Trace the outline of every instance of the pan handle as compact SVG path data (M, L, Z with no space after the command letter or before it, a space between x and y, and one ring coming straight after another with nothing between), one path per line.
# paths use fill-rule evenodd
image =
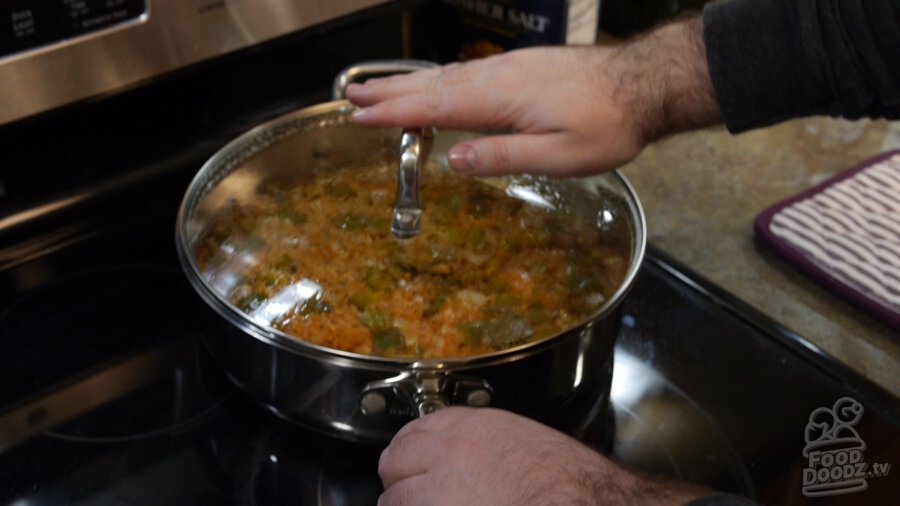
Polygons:
M404 371L396 376L367 384L360 395L360 409L363 414L369 416L381 415L394 416L423 416L451 405L465 405L473 407L484 407L489 405L493 392L491 387L485 380L457 375L441 369L412 368Z
M332 94L334 100L341 100L346 98L346 89L349 84L374 76L416 72L414 71L438 67L437 63L421 60L376 60L348 66L340 72L334 80Z

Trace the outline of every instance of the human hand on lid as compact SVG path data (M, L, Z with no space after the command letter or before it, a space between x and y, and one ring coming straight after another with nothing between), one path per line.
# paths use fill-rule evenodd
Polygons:
M613 169L635 158L646 144L669 133L718 123L720 119L705 61L700 19L667 26L633 42L618 46L551 47L522 49L484 59L349 85L346 96L361 108L354 113L353 120L363 125L387 127L433 126L456 129L508 129L516 133L465 141L451 148L448 156L452 168L470 175L493 175L515 173L547 174L556 176L583 175Z

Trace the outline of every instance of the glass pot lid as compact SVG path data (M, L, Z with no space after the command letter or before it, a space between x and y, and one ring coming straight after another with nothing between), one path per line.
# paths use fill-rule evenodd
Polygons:
M208 302L243 326L294 349L311 347L347 355L409 360L424 360L482 356L519 348L547 339L608 313L628 288L644 253L644 215L628 183L617 172L578 180L526 176L480 179L460 175L447 167L446 148L475 132L438 131L432 139L419 176L422 203L421 232L413 238L399 239L390 232L396 188L400 130L362 128L350 123L347 102L334 102L292 113L254 129L226 146L206 163L188 189L179 216L178 245L190 279Z

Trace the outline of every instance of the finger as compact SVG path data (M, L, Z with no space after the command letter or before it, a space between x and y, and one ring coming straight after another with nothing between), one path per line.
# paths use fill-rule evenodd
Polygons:
M482 137L455 145L448 151L448 160L452 168L464 174L476 176L519 174L536 174L556 176L578 176L612 170L637 154L632 154L632 148L621 149L617 147L595 146L587 140L578 143L570 134L558 133L523 134Z
M425 475L416 475L391 485L392 486L385 486L385 490L378 499L377 506L404 506L427 505L432 506L438 503L431 500L430 493L434 487L429 484L429 477Z
M366 106L385 100L401 96L419 93L425 93L445 87L466 84L470 81L470 65L463 66L457 62L437 68L421 70L408 74L402 74L379 78L373 78L361 83L350 84L346 90L347 98L357 105Z
M426 91L431 82L439 79L440 71L436 69L426 69L407 74L400 74L386 77L369 79L362 83L353 83L348 86L346 92L348 99L359 105L369 105L375 102L399 96Z
M442 432L458 424L463 420L472 416L477 409L465 406L450 406L413 420L401 428L394 437L395 439L408 433L417 432ZM477 408L480 410L485 410L489 408Z
M354 112L352 117L355 122L369 126L394 127L433 126L458 129L471 128L512 128L515 116L513 113L517 107L515 101L521 98L517 93L504 92L499 87L485 86L475 86L464 84L448 86L427 84L425 88L413 92L378 96L375 102Z
M414 73L383 78L374 78L361 83L352 83L347 86L346 93L347 99L359 106L368 106L387 99L410 94L422 92L425 88L428 78L430 71L419 71Z
M412 432L394 438L389 445L381 454L378 465L378 473L385 487L389 487L398 482L407 478L427 472L429 468L439 462L440 456L440 441L435 437L435 433L425 432Z
M382 452L379 462L379 474L386 486L406 477L422 473L441 458L441 445L447 440L443 438L454 427L476 412L474 408L453 406L438 411L412 421L400 429L386 449Z
M512 116L509 112L513 106L509 97L492 90L475 92L462 87L446 87L432 90L426 93L416 93L385 100L370 106L355 110L352 114L353 121L367 126L384 127L434 127L454 129L485 128L514 128Z

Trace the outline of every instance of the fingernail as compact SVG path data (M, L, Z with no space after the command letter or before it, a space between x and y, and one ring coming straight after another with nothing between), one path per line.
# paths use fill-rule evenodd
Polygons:
M455 170L462 173L469 173L473 171L475 167L475 163L476 155L474 149L468 145L459 145L451 148L448 153L448 161L451 167Z
M369 109L365 108L361 108L354 110L351 114L351 120L359 122L363 122L371 116Z

